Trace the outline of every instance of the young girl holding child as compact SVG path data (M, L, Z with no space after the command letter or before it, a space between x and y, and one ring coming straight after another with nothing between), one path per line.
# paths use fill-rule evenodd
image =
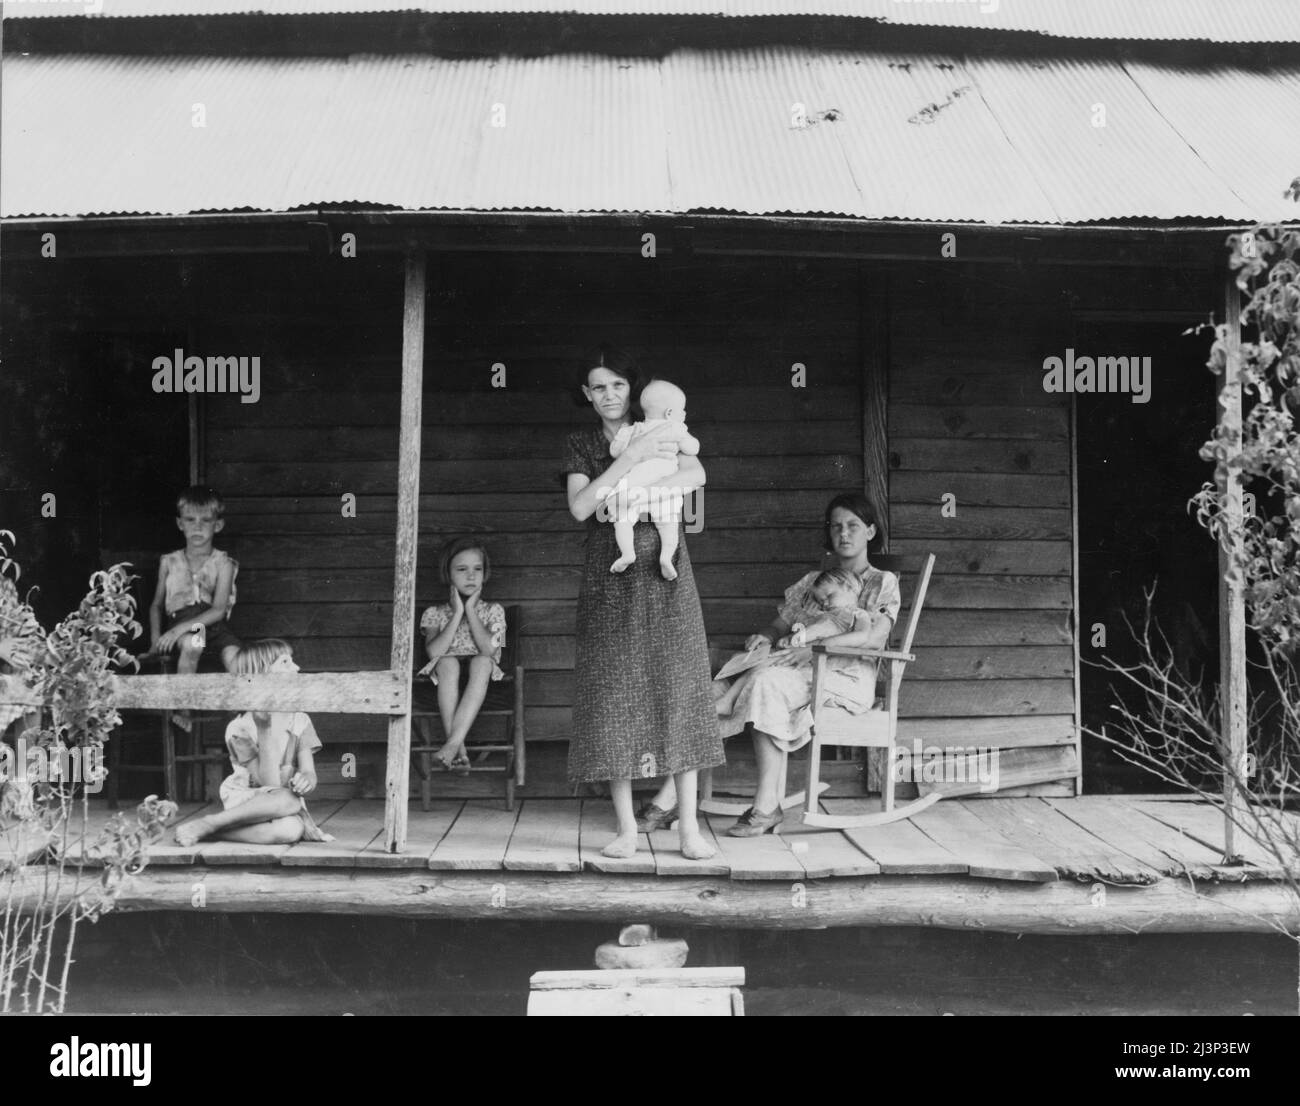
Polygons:
M468 768L470 762L465 750L466 738L484 702L489 682L504 679L499 663L507 632L503 606L483 600L482 589L490 574L490 560L485 546L474 538L462 537L445 544L440 556L440 579L449 589L449 601L426 608L420 623L429 662L419 674L429 674L437 688L438 708L447 742L433 757L442 768ZM461 658L469 658L465 668L467 675L462 689Z
M333 839L321 831L308 812L305 798L317 785L313 754L322 747L309 716L301 712L251 712L241 714L228 724L225 739L233 770L219 787L223 812L180 824L175 833L177 843L187 847L207 837L254 844L287 844L301 840L326 841ZM241 675L299 672L288 643L278 639L266 639L244 646L234 658L234 671Z

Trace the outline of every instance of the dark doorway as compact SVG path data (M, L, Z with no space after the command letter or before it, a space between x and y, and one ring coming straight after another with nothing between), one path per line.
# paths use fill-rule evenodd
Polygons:
M1183 334L1189 323L1165 322L1081 322L1076 329L1076 355L1150 357L1150 399L1140 404L1127 394L1077 394L1078 536L1080 564L1079 599L1082 719L1086 730L1107 727L1126 682L1093 664L1106 657L1124 664L1135 663L1139 654L1130 626L1140 631L1147 607L1146 593L1154 586L1151 608L1153 626L1163 632L1182 671L1210 687L1217 678L1217 557L1215 544L1188 510L1188 501L1214 472L1197 454L1215 424L1216 378L1205 368L1209 337ZM1160 791L1156 778L1123 761L1113 748L1084 734L1084 790L1089 793ZM1104 648L1092 644L1104 634Z

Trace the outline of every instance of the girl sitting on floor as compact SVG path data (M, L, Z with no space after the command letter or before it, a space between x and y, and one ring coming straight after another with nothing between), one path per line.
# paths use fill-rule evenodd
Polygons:
M225 739L233 770L219 787L223 812L180 824L175 831L177 844L187 847L207 837L254 844L289 844L300 840L327 841L334 839L321 831L308 812L305 798L317 785L313 754L323 746L308 715L302 712L274 712L254 711L241 714L227 726ZM243 646L234 658L233 670L240 675L298 673L290 645L280 639L266 639Z
M449 587L449 601L426 608L420 623L429 662L419 674L429 674L437 689L438 706L446 741L432 759L443 768L469 768L469 760L464 748L467 736L483 704L489 682L505 678L499 664L506 636L505 610L501 605L483 600L482 589L490 575L490 560L486 549L478 539L461 536L444 545L439 561L441 582ZM462 691L461 657L468 657L467 677Z

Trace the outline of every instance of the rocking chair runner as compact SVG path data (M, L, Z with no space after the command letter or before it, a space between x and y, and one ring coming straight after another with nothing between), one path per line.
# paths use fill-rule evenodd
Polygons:
M936 557L929 553L918 571L902 639L898 650L856 649L813 644L814 670L811 692L813 719L806 790L785 797L781 804L785 810L804 804L804 824L829 829L868 827L911 817L937 802L940 796L937 792L901 807L894 806L894 766L896 758L899 689L907 663L916 659L911 649ZM828 815L817 810L819 795L829 786L820 780L822 745L886 749L882 788L883 810L877 813L860 815ZM883 706L855 715L840 707L818 702L825 677L826 656L848 656L878 661L877 688L883 687ZM710 773L705 773L700 808L707 813L738 816L747 809L747 804L722 803L712 799ZM877 566L896 572L899 558L880 557ZM778 791L785 795L785 765L783 761Z

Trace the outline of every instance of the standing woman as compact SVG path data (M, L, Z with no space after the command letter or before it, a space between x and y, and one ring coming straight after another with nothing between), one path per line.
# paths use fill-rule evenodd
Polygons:
M711 692L708 654L701 609L684 538L679 541L675 581L664 580L658 569L658 533L653 525L639 520L633 533L637 561L621 574L610 573L609 565L618 555L613 526L597 515L604 498L636 464L676 450L655 431L636 439L618 459L612 459L608 448L617 432L629 423L637 372L630 357L610 345L600 345L585 358L582 393L600 419L596 427L569 435L563 464L569 508L574 518L587 524L585 565L578 604L574 719L567 771L571 782L609 781L618 825L616 837L602 851L609 857L631 857L639 843L630 787L634 777L673 775L679 797L678 830L683 856L705 860L715 852L699 833L696 811L697 770L721 765L724 759ZM705 472L696 457L680 456L678 470L662 483L686 492L705 485Z

